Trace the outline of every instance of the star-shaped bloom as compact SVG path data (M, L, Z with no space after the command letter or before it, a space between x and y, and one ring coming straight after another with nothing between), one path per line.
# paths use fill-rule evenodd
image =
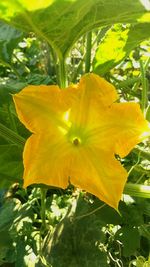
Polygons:
M94 74L85 74L77 85L71 85L65 89L61 89L57 86L53 85L47 86L43 85L39 86L29 86L24 89L13 97L18 115L20 120L32 133L26 142L23 154L24 168L24 188L31 184L43 184L63 188L67 188L69 182L75 186L93 194L109 205L117 209L122 192L127 179L127 172L115 156L125 157L137 143L141 142L150 133L148 122L144 119L138 103L116 103L118 96L114 86L98 76Z

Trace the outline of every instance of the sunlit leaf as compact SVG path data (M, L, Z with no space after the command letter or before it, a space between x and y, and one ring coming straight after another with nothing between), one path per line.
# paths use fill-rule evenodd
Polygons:
M0 18L21 29L27 31L32 31L36 33L51 44L56 50L60 56L66 54L67 52L78 38L83 34L95 28L108 25L111 25L115 23L128 23L137 22L143 15L148 14L146 8L143 3L137 0L132 1L128 0L124 1L124 0L117 1L113 0L104 1L100 0L87 0L89 1L81 0L52 0L38 1L16 0L12 1L10 0L1 0L0 5ZM149 21L149 16L146 16L143 21Z
M109 30L107 32L105 36L100 43L95 55L93 62L93 66L94 72L100 74L104 74L120 63L124 58L128 56L130 51L132 50L141 43L141 42L150 37L150 23L142 23L144 24L128 25L124 25L118 24L114 26Z

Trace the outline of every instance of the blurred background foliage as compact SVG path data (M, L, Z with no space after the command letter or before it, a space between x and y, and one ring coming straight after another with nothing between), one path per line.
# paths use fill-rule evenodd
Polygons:
M17 1L1 0L0 5L0 137L0 266L7 267L19 266L39 267L43 266L58 267L108 267L150 267L150 261L149 255L150 249L150 226L149 222L150 214L149 191L137 193L131 190L131 194L123 194L119 207L120 215L114 210L90 194L82 192L71 186L65 190L54 188L48 188L43 185L31 186L26 189L22 189L22 175L23 171L22 154L24 143L30 134L20 122L17 117L12 100L11 94L18 92L29 84L60 84L61 79L67 78L68 83L78 81L83 73L91 71L102 76L115 85L120 95L121 101L135 101L140 103L146 117L150 122L150 15L148 11L147 1L117 1L113 0L105 1L98 0L54 1L50 0L40 1L31 1L23 0ZM150 163L149 140L134 149L125 159L120 160L129 173L128 183L136 185L141 184L145 186L150 185Z

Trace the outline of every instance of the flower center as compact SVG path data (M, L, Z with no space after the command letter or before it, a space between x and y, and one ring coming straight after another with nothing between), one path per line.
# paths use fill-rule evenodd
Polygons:
M73 137L72 143L76 146L80 145L81 144L81 140L79 138L75 137L74 139Z

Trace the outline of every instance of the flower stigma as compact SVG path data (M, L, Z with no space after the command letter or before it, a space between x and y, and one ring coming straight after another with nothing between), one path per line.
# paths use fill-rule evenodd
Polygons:
M81 144L81 139L77 137L75 137L75 139L74 137L72 141L73 145L78 146Z

